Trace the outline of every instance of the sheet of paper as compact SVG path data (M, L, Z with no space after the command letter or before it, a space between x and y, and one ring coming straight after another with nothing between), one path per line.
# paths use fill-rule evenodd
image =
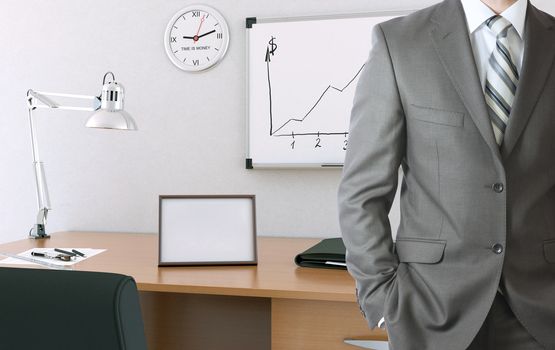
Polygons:
M67 262L56 259L52 259L34 256L31 255L31 252L46 253L51 256L55 256L61 253L54 251L54 248L33 248L18 254L17 255L25 258L29 258L38 261L43 261L52 264L62 266L70 266L83 261L89 258L99 254L107 250L105 249L82 248L68 247L57 247L63 250L70 251L74 249L85 254L85 257L75 256L72 260ZM36 264L30 261L9 257L2 260L0 260L0 264L21 265L39 265L41 264ZM0 255L0 259L3 257Z

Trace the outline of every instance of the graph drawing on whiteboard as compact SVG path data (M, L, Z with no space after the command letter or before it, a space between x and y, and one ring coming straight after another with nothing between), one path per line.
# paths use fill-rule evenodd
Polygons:
M348 146L348 135L350 111L358 78L363 69L371 47L371 32L373 25L396 16L367 15L359 15L272 20L247 19L248 49L248 133L247 168L262 167L341 166Z
M293 129L289 132L282 130L291 123L302 123L312 113L316 114L318 106L330 91L332 93L334 92L343 93L357 78L364 67L364 64L360 67L353 78L344 86L340 88L333 85L328 85L306 112L301 118L296 117L292 117L286 120L285 123L274 128L272 105L272 95L271 72L270 67L271 57L275 55L278 46L275 42L276 38L272 36L266 49L265 60L267 68L268 86L270 136L279 137L312 136L324 136L337 135L348 136L348 131L346 130L341 132L333 131L321 132L323 131L301 131L296 133Z

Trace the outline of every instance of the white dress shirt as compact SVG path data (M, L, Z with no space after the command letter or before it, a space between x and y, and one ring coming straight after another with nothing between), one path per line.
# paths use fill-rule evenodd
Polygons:
M483 22L497 14L480 0L461 0L467 22L471 44L482 88L484 89L489 62L488 61L496 45L496 34ZM509 48L518 71L520 75L523 60L524 50L524 40L525 22L528 2L525 0L519 0L505 10L500 15L509 21L512 25L507 34L507 39L509 43Z

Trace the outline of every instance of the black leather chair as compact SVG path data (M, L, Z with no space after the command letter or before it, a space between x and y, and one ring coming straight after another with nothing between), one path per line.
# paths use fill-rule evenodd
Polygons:
M0 268L0 349L12 350L73 349L118 350L146 350L146 344L137 288L132 277L116 274L78 271L10 268Z

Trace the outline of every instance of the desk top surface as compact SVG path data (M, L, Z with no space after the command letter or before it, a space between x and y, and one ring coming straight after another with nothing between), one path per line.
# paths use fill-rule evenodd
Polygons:
M32 248L54 247L73 247L107 249L105 252L74 265L75 270L121 273L134 277L140 291L147 291L206 294L282 298L355 302L354 281L345 270L303 268L297 267L294 262L295 255L317 243L320 239L258 237L258 266L206 266L184 267L158 267L158 235L148 234L77 232L53 233L50 239L38 240L26 239L0 245L0 251L16 254Z

